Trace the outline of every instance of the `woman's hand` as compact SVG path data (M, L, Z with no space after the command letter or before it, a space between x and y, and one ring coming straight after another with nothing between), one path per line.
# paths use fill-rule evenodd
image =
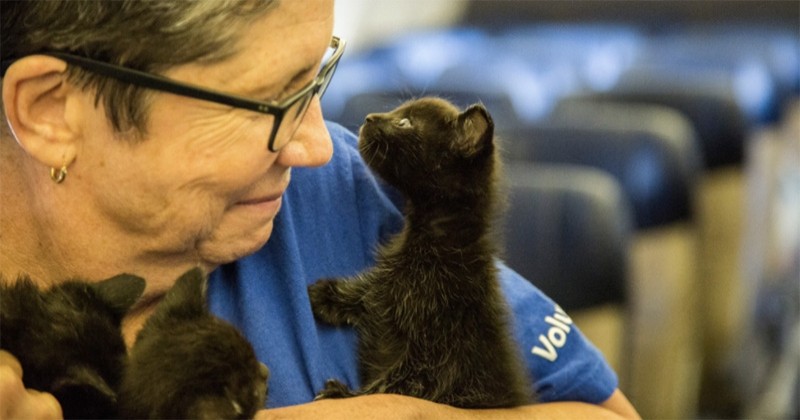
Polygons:
M375 419L384 419L388 420L397 419L422 418L452 418L457 410L449 406L437 404L424 400L393 394L375 394L350 398L336 399L325 399L306 404L259 411L255 418L259 420L298 419L344 419L348 420Z
M25 388L22 381L23 372L20 364L15 357L6 351L0 350L0 419L54 419L63 417L60 405L53 395Z
M604 419L623 419L621 415L602 406L575 402L565 402L536 404L504 409L461 409L411 397L389 394L376 394L342 399L326 399L306 404L259 411L256 415L257 420L310 419L340 419L345 420L378 419L493 419L570 419L581 418ZM634 409L630 418L639 418Z

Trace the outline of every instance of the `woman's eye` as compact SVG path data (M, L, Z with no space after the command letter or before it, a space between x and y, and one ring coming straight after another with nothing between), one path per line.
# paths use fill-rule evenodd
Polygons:
M400 128L409 128L412 126L411 121L407 118L401 118L403 119L396 120L395 124Z

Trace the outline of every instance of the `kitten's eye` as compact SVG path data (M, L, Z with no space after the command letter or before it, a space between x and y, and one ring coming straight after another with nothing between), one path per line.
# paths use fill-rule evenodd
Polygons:
M395 121L395 125L400 128L411 128L412 126L411 121L407 118L403 118Z

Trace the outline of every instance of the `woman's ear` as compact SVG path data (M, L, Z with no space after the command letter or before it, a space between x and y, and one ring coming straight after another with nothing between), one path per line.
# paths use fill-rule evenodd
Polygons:
M75 159L77 148L77 133L67 117L67 107L70 88L65 82L66 63L58 59L42 55L34 55L19 59L8 68L2 80L2 97L5 114L12 132L20 146L31 156L46 166L56 168L67 166Z

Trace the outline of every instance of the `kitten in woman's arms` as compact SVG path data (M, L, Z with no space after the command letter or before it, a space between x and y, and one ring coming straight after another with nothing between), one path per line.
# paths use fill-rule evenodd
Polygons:
M253 417L257 410L264 407L267 389L268 368L258 361L251 345L235 327L211 314L207 307L205 295L206 278L200 269L192 269L179 278L138 334L130 354L119 394L121 418L245 419Z
M463 112L447 101L435 97L409 101L390 113L368 115L360 131L359 150L365 161L375 173L401 192L406 198L404 229L379 250L375 267L349 279L324 279L309 287L310 300L316 318L335 325L350 324L358 331L362 389L355 391L336 381L329 381L319 397L339 397L375 393L394 393L408 395L460 407L505 407L525 404L534 401L532 388L510 330L510 315L500 289L495 257L497 253L491 226L502 201L498 196L499 154L493 138L493 122L485 108L476 104Z
M132 305L139 299L145 288L145 281L139 277L124 274L96 283L74 280L64 282L42 291L26 276L20 276L14 284L7 284L0 278L0 348L8 351L18 359L23 369L23 382L27 388L52 393L60 403L65 418L107 418L116 416L117 390L121 379L126 351L120 328L122 319Z

